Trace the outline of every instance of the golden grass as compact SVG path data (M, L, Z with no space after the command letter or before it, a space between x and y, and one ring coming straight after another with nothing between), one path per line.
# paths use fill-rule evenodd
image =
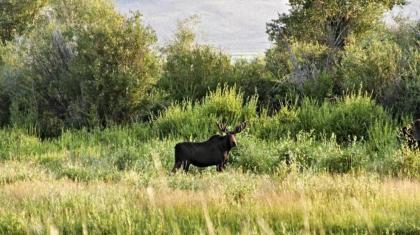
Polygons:
M207 233L211 234L248 233L266 234L316 232L351 233L416 232L420 231L420 182L415 180L388 178L381 178L375 175L364 174L358 175L339 175L300 173L292 172L284 178L265 175L246 174L236 171L231 171L220 174L207 172L203 174L179 174L172 176L161 174L152 180L148 187L140 187L134 183L136 172L126 172L130 175L118 182L91 181L87 182L77 182L66 179L55 179L45 175L40 178L26 178L3 184L0 189L0 231L30 233L37 231L41 233L54 231L76 233L80 232L99 233L106 231L121 233L133 233L137 232L149 234L158 233ZM13 224L11 230L6 229L5 223ZM6 163L17 168L18 163Z

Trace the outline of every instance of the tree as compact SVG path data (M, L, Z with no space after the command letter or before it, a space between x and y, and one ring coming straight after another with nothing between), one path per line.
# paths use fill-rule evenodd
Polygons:
M318 80L331 80L326 83L332 86L333 94L341 95L340 78L337 74L337 66L342 58L344 49L354 41L382 25L380 21L384 12L397 4L403 4L405 0L289 0L291 8L290 13L281 15L267 24L267 32L271 41L275 43L274 47L267 51L267 68L279 79L286 78L287 83L291 83L301 91Z
M207 45L199 45L195 43L195 35L191 28L191 24L195 18L179 23L177 32L174 40L163 50L166 57L166 63L164 64L163 75L158 85L165 90L170 95L172 99L180 101L186 98L197 99L204 97L209 90L215 90L219 83L225 83L232 77L233 69L231 62L230 57L222 52Z
M2 0L0 3L0 38L2 43L9 41L16 35L20 35L26 30L27 30L33 26L39 12L42 7L46 4L47 0Z
M289 0L291 10L289 14L281 14L278 18L267 24L267 32L271 40L279 44L289 39L296 39L296 40L321 44L333 49L341 49L345 46L348 35L358 35L367 31L380 20L385 10L391 9L395 4L403 4L405 0Z
M156 83L160 70L160 66L154 46L157 40L154 32L151 28L143 26L140 13L135 13L130 16L124 16L117 12L111 2L107 0L86 1L82 0L55 0L51 3L47 17L41 17L35 28L15 45L26 52L20 59L26 65L22 67L23 75L19 77L12 74L10 79L17 81L9 84L19 84L19 87L10 87L12 102L11 121L15 123L16 119L28 116L23 122L33 121L32 125L37 127L42 137L57 136L62 129L89 127L100 125L105 127L114 124L120 124L135 120L142 115L144 105L150 97L152 85Z

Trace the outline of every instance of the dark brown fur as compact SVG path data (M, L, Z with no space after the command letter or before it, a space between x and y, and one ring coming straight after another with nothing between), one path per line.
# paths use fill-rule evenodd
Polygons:
M176 144L175 149L175 162L173 167L172 172L174 172L182 166L185 172L188 172L189 167L191 164L200 167L205 167L215 165L217 166L217 171L223 171L227 162L230 150L237 145L235 135L241 132L247 124L243 123L234 129L236 131L228 131L225 125L218 125L219 129L227 135L215 135L211 137L205 142L184 142Z

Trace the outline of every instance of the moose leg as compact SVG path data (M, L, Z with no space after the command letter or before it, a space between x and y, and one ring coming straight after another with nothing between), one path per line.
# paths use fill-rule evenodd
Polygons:
M223 170L223 162L219 164L218 164L216 169L217 169L218 172L222 172Z
M182 161L176 161L172 170L172 171L174 174L177 170L178 169L181 167L182 163Z
M186 160L182 162L183 168L185 172L189 172L188 171L190 165L190 162L187 160Z
M227 160L226 160L222 163L222 167L224 170L227 163Z

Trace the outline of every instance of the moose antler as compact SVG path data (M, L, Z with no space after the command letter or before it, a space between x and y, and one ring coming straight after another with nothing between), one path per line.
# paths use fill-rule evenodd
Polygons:
M228 132L227 125L224 123L217 123L217 125L220 131L224 132L222 133L227 133Z
M236 133L240 133L244 128L245 130L247 123L246 125L246 121L243 122L239 125L236 127L234 132Z

